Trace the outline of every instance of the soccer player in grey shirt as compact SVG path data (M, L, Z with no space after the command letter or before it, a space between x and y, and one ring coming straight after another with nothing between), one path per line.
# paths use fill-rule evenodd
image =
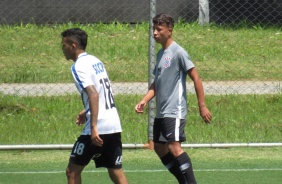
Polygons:
M139 103L135 107L136 113L142 113L147 103L154 97L156 97L156 115L153 127L153 132L154 150L168 170L175 176L179 183L184 184L196 184L196 180L194 174L191 161L187 153L181 148L181 142L187 141L186 140L184 129L186 123L187 107L186 84L186 74L190 77L194 83L196 93L199 107L200 115L206 123L210 123L212 116L205 103L204 92L201 79L194 65L190 59L187 52L172 39L172 32L174 25L174 20L170 15L162 13L154 17L153 20L154 37L155 41L163 46L157 54L157 62L153 73L155 77L154 81L151 85L147 93Z

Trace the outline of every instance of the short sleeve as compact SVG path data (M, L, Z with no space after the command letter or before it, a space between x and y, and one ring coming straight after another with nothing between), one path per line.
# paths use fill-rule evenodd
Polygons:
M78 84L79 84L82 89L84 89L88 86L93 85L93 83L91 79L91 76L89 71L89 67L87 65L83 65L81 64L82 62L78 63L76 63L73 67L72 69L74 80L76 80Z
M186 72L192 68L194 68L194 65L190 58L188 54L185 50L181 49L178 53L178 58L180 69L184 70Z

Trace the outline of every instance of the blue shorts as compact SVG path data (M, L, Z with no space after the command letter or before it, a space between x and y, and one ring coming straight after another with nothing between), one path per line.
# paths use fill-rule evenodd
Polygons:
M91 158L95 162L96 168L100 167L111 168L122 168L122 150L121 133L116 133L112 134L109 134L99 135L102 140L103 140L103 144L102 147L96 146L91 142L91 136L89 135L82 135L78 138L73 147L70 157L69 161L72 163L83 166L87 165L90 162Z
M186 119L170 118L165 117L167 118L155 118L153 128L153 141L157 143L175 142L175 141L179 142L183 142L186 141L186 138L184 129L186 124Z

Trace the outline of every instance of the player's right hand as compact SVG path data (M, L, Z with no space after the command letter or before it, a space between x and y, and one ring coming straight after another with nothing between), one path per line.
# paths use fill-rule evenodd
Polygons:
M138 113L143 113L144 109L146 105L146 103L141 101L141 102L138 103L135 107L135 111Z

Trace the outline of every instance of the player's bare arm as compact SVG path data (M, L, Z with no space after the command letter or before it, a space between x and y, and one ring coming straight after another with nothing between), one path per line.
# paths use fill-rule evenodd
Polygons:
M196 69L194 68L191 69L187 71L187 72L189 76L192 80L194 84L195 90L197 97L200 114L203 119L206 123L210 123L212 116L210 112L206 106L205 102L204 93L202 82L202 81Z
M138 113L143 113L144 109L149 101L155 96L155 86L154 82L153 82L150 87L147 93L143 98L135 107L135 111Z
M87 87L86 86L85 90L88 96L89 100L90 115L91 127L91 139L94 145L98 146L102 146L103 142L103 141L99 136L99 134L97 124L98 115L99 107L99 95L94 86L92 85Z

